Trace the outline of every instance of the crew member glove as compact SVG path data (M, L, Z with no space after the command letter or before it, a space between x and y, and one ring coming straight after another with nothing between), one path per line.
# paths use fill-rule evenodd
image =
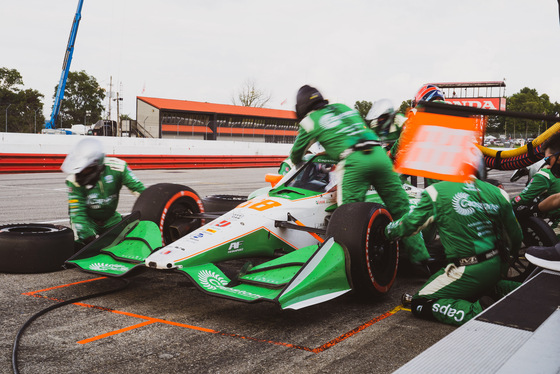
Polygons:
M532 205L528 206L529 205L520 205L515 208L514 212L517 218L527 218L531 216L538 216L542 213L538 207L539 203L537 202Z

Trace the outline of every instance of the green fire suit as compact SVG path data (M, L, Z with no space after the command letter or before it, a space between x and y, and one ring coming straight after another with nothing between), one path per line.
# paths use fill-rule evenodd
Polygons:
M73 173L65 180L68 187L69 214L72 228L75 234L75 241L83 243L85 239L90 239L109 229L121 220L121 215L116 211L118 204L120 190L124 184L136 195L140 194L145 188L141 181L137 179L125 161L115 158L105 157L104 162L104 168L97 183L91 188L77 184Z
M407 118L401 113L396 113L387 132L381 131L380 126L373 127L374 132L376 133L382 142L386 144L385 148L389 151L394 144L399 138Z
M534 175L532 179L519 195L512 199L511 202L514 207L521 205L532 205L535 198L541 200L549 196L560 192L560 178L557 178L551 173L550 168L543 168ZM560 220L560 208L546 213L546 217L550 218L553 222L552 228L557 230Z
M371 146L372 143L379 143L378 137L366 124L358 112L342 104L331 104L311 112L301 121L298 135L291 150L290 157L294 164L300 163L307 150L313 143L318 141L323 147L328 156L334 160L339 160L336 169L338 183L337 198L339 205L348 203L364 201L367 190L373 185L394 219L398 219L409 211L409 201L398 176L393 170L391 161L380 145ZM412 262L419 262L430 258L421 235L416 235L403 240L404 248ZM366 144L363 148L359 146Z
M503 295L518 286L518 282L501 281L501 277L507 270L508 264L503 261L495 248L502 225L506 228L511 244L512 253L517 255L522 238L521 229L514 215L507 192L486 182L476 180L472 183L440 182L430 186L423 192L419 204L399 220L390 223L385 230L386 235L390 240L413 234L427 223L434 222L438 228L441 241L449 264L444 268L433 274L412 299L412 313L421 318L432 319L454 325L461 325L482 311L478 298L494 290ZM479 255L476 261L471 257Z

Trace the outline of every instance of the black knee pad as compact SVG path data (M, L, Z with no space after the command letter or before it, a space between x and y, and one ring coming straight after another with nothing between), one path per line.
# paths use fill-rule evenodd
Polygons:
M411 310L414 316L424 319L429 320L436 320L432 312L432 307L435 301L435 300L431 299L421 298L413 298L411 305Z

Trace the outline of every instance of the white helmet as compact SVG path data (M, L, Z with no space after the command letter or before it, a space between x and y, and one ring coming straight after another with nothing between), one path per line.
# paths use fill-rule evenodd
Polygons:
M396 113L394 107L392 103L389 99L381 99L374 102L370 110L366 116L366 120L370 121L370 127L376 131L380 135L384 133L387 133Z
M308 148L308 152L313 154L316 155L321 154L326 152L324 148L319 142L315 142Z
M67 156L64 161L61 167L62 171L69 174L76 174L76 181L81 185L95 184L103 168L104 154L102 145L100 141L94 138L85 138L77 143Z

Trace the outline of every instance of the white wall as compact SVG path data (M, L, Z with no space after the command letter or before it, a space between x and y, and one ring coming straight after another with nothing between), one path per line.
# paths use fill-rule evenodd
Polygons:
M102 142L107 154L130 155L253 155L288 155L292 144L285 144L231 141L211 141L184 139L164 139L101 137L94 137ZM0 133L0 153L59 154L67 154L75 144L85 137L84 136L74 135L33 134L8 133Z

